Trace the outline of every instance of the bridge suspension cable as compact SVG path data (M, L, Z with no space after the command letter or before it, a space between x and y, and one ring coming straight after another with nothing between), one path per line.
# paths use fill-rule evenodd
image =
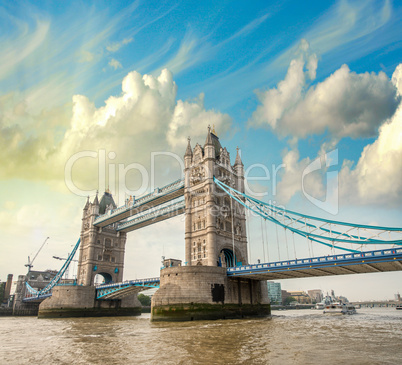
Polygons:
M305 237L310 250L309 241L318 243L334 249L334 248L350 252L361 252L355 249L344 246L349 243L353 247L365 245L387 245L402 246L402 228L367 225L332 220L308 215L285 209L276 205L258 200L227 185L214 177L214 181L218 187L242 205L264 219L284 228L302 237ZM388 233L388 239L384 236Z
M31 287L31 285L27 282L25 283L27 289L29 293L36 296L48 294L52 289L55 285L57 285L69 266L73 259L75 255L80 243L80 239L78 239L78 240L72 251L65 262L60 270L46 287L40 290L37 290Z

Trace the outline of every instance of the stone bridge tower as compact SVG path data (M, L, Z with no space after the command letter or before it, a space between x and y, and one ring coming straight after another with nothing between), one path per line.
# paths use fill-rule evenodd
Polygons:
M119 299L107 300L96 300L95 275L100 274L106 283L113 282L122 282L126 237L126 233L117 232L114 224L103 228L94 227L93 222L99 215L107 214L110 209L116 208L113 198L109 191L106 191L99 203L97 194L92 204L88 200L83 210L77 277L78 285L71 286L67 285L55 286L52 291L52 296L43 301L39 307L38 317L43 318L78 317L121 316L141 315L141 305L135 293Z
M92 204L88 200L84 208L83 213L81 233L81 239L77 277L77 281L79 285L90 286L94 285L95 276L98 274L103 276L105 283L112 282L121 282L123 277L124 258L126 238L126 233L116 231L114 225L102 228L94 227L93 222L98 216L106 213L111 209L117 208L110 191L106 191L101 199L99 203L97 194Z
M270 316L270 308L266 282L252 279L245 279L240 276L228 277L226 266L232 266L239 263L248 264L245 211L242 205L232 199L217 187L213 180L214 176L228 185L244 193L244 168L238 150L234 165L231 165L230 156L226 148L222 147L216 134L209 129L204 147L198 144L192 149L189 140L185 156L185 182L184 186L185 206L185 266L162 267L160 275L160 288L152 297L151 317L152 321L163 321L236 318Z
M186 207L185 238L185 259L188 266L200 265L213 266L234 266L239 263L248 264L246 228L246 220L244 207L218 188L213 181L214 176L223 182L239 191L244 192L244 169L238 149L234 165L231 165L229 151L222 147L216 134L208 128L207 138L203 147L198 144L192 150L189 139L185 157L185 194Z

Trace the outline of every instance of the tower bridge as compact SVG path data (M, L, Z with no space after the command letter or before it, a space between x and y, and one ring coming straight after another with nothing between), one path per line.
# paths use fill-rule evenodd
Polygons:
M360 225L323 219L285 210L258 200L245 194L244 181L244 167L238 150L232 166L228 150L222 147L216 134L209 129L204 146L197 144L192 148L189 139L184 158L184 178L157 189L142 197L130 197L123 206L117 207L110 192L106 191L99 202L97 194L92 203L88 199L83 210L80 239L61 270L45 289L36 290L27 284L23 302L41 302L39 316L46 317L84 315L131 315L139 313L140 305L136 296L139 291L152 287L160 287L152 299L152 320L183 320L270 315L270 308L265 280L351 274L402 270L402 251L401 228L379 227ZM163 268L159 278L123 281L124 258L127 233L184 213L185 215L185 261ZM310 242L349 252L343 254L250 264L247 247L246 210L253 211L264 220L284 229L287 248L287 231ZM60 280L78 249L79 254L76 285L60 285ZM361 252L362 246L368 247L373 244L386 245L383 250ZM94 278L100 274L104 279L104 284L96 286ZM359 247L360 251L344 245ZM384 238L384 233L388 234L389 238Z
M157 207L167 202L169 202L184 195L184 179L180 179L161 188L157 188L152 192L136 200L132 197L122 206L117 208L110 193L107 193L107 199L105 199L105 208L100 208L101 214L94 220L93 225L97 227L105 227L115 223L120 222L126 219L135 217L155 207Z

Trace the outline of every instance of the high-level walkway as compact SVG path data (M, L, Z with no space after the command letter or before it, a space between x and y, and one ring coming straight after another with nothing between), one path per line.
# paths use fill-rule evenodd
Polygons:
M143 227L180 214L184 213L184 180L180 179L161 188L156 188L153 192L139 198L130 203L109 211L104 214L99 216L94 222L94 226L103 227L119 222L116 230L127 232Z

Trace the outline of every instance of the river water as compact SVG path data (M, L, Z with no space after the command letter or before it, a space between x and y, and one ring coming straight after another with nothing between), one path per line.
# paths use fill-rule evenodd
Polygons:
M316 310L302 310L274 311L271 319L253 319L185 322L177 323L150 323L148 314L144 314L139 317L56 319L38 319L34 317L0 317L0 364L7 364L272 364L402 364L402 311L398 311L393 308L358 309L357 315L343 316L327 316Z

